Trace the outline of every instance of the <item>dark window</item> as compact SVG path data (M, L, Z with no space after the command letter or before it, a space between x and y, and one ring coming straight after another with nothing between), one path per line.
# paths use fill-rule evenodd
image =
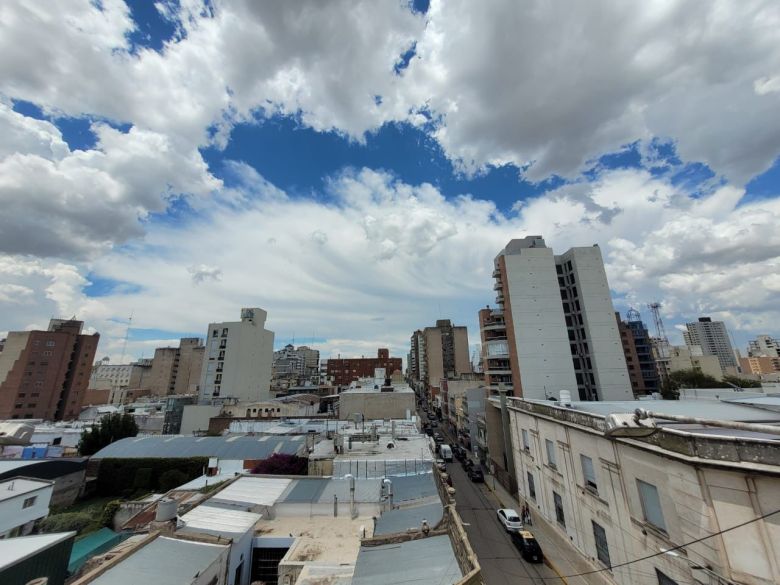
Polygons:
M563 269L562 265L558 264L556 266L556 272L559 274L563 274Z
M573 326L572 316L566 315L565 318L566 325L570 327Z
M564 278L559 276L558 279L559 286L563 287L565 284Z
M657 569L655 569L658 580L659 585L678 585L678 583Z
M553 494L555 510L556 519L558 523L565 527L565 520L564 513L561 496L553 490Z
M23 508L28 508L34 506L36 502L37 498L37 496L31 496L33 497L26 498L23 503Z
M606 534L604 528L595 522L592 521L593 531L597 557L606 567L611 567L609 552Z
M531 472L527 472L527 476L529 489L529 497L530 497L534 500L536 500L536 496L534 478L532 473Z
M570 341L575 341L576 339L575 333L574 330L570 330L572 329L568 330L568 336Z

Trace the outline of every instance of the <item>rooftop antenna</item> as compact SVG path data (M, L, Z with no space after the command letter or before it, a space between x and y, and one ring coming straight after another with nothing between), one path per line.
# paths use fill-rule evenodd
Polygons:
M668 341L660 314L661 302L654 302L647 305L653 314L657 335L660 340Z
M124 362L129 334L133 318L134 311L131 309L131 313L127 322L127 326L126 331L123 342L122 352L120 360L120 365Z

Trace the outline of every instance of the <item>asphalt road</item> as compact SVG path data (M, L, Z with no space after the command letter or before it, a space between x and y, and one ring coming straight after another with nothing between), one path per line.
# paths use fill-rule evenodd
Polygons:
M456 508L464 523L472 547L479 560L484 581L488 585L525 585L538 584L553 585L559 582L556 575L545 564L529 564L521 558L510 537L497 519L496 512L500 505L497 499L484 484L475 484L469 479L460 463L456 460L447 464L447 470L453 481L453 486L456 490ZM441 422L438 429L446 438L452 439Z

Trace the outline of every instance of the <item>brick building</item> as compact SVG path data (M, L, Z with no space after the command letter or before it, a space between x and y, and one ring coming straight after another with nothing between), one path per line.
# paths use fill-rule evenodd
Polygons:
M0 357L0 419L25 419L66 420L77 418L86 392L99 339L99 334L87 335L81 333L83 321L52 319L47 331L24 331L10 332Z
M336 386L346 386L362 377L373 377L375 368L385 368L388 377L395 371L402 371L402 359L389 356L389 349L379 349L376 358L362 358L331 359L327 360L326 371L328 379Z

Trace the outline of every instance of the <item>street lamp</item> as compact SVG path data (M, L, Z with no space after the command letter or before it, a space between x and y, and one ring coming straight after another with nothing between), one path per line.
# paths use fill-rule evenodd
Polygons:
M683 560L689 564L692 571L701 571L707 574L710 578L710 583L715 583L719 585L735 585L733 582L721 576L712 570L710 566L703 566L691 560L686 556L680 554L674 550L660 548L660 552L666 555Z

